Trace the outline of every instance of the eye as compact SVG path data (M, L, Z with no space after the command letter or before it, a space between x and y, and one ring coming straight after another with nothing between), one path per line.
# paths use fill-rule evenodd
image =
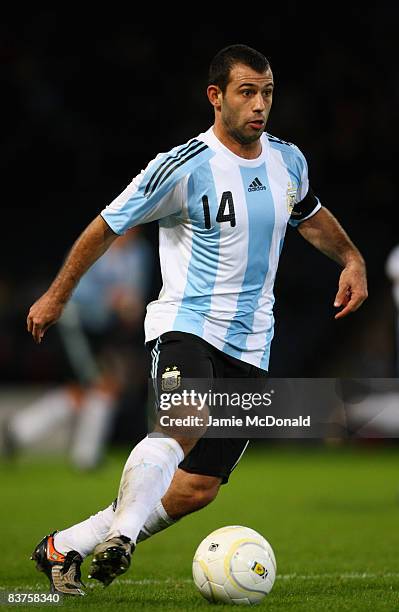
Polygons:
M248 97L252 94L252 90L248 89L244 89L246 90L242 90L242 94L246 97Z

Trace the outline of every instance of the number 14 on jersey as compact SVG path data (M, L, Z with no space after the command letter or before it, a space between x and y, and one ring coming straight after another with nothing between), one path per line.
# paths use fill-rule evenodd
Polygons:
M222 195L221 200L216 217L216 222L230 222L231 227L236 227L236 221L234 205L232 193L231 191L225 191ZM210 210L208 196L204 195L202 198L204 217L205 229L211 229L212 225L211 224ZM228 212L225 212L227 208Z

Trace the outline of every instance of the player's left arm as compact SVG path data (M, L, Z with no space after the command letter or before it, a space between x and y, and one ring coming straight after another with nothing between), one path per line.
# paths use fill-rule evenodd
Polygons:
M367 287L366 267L365 262L361 254L337 220L327 208L321 207L315 214L299 224L297 228L301 235L316 248L343 267L339 280L339 287L334 302L334 306L342 309L335 315L335 319L341 318L358 309L368 296Z

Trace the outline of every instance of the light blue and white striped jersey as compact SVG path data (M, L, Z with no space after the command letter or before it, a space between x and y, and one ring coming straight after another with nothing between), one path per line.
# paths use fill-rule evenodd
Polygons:
M155 220L159 220L159 248L163 286L158 299L148 304L145 322L146 342L168 331L180 331L195 334L229 355L267 371L274 323L273 312L273 287L287 224L297 225L317 212L321 205L309 187L307 164L303 155L295 145L284 142L266 133L261 136L262 152L258 158L249 160L237 156L221 143L211 129L188 142L156 157L101 214L113 231L122 235L129 227Z

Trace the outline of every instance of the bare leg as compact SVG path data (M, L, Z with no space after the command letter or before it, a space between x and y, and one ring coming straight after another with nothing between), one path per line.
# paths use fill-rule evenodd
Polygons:
M221 478L217 477L189 473L181 469L178 469L167 492L162 499L162 503L168 515L175 520L200 509L206 506L217 496L221 483Z

